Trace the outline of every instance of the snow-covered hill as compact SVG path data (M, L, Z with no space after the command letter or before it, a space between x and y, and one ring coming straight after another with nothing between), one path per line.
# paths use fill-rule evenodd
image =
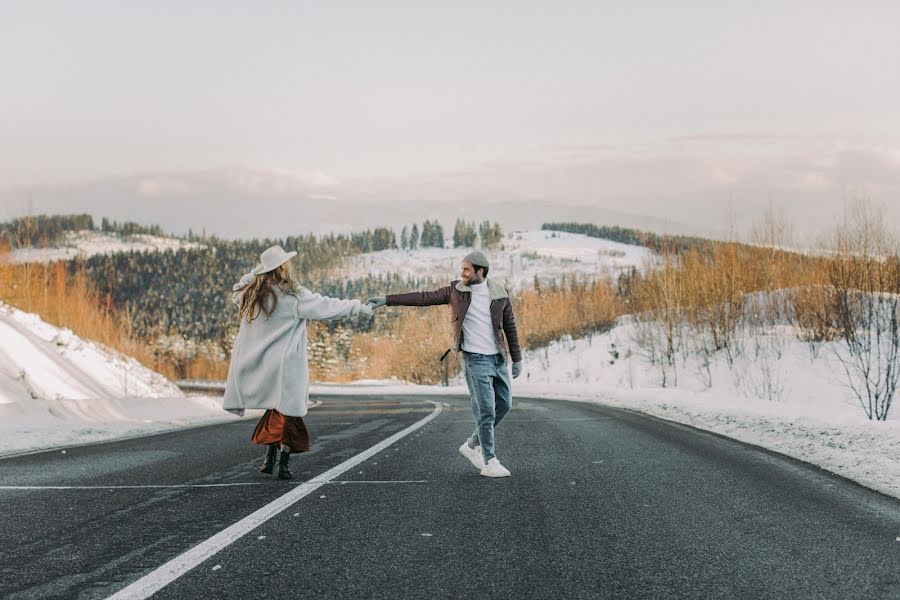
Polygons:
M491 262L491 277L513 289L520 289L532 287L536 280L546 284L571 276L590 279L614 278L625 269L644 267L653 257L653 253L646 248L565 232L525 231L506 234L500 248L485 252ZM448 239L446 248L418 248L414 250L390 250L360 254L349 258L345 267L334 273L334 277L351 279L387 273L439 281L458 277L461 259L470 250L466 248L452 248ZM122 236L98 231L66 232L57 248L23 248L12 251L11 260L16 263L67 260L78 256L84 258L97 254L134 251L160 251L202 247L196 243L176 238L141 235Z
M118 437L226 418L215 398L186 398L179 389L159 374L149 370L130 358L75 336L71 331L52 326L36 316L0 304L0 454L31 449Z
M98 254L109 254L117 252L142 251L162 251L201 247L200 244L176 238L136 234L123 237L112 233L85 230L65 233L61 241L55 248L23 248L14 250L11 259L14 263L35 262L50 262L60 260L67 260L77 257L85 258Z
M642 268L654 256L647 248L622 244L579 234L545 231L526 231L507 234L500 249L484 251L491 264L490 277L516 290L533 286L536 278L545 283L573 275L593 279L612 277L631 267ZM415 250L386 250L351 257L338 275L347 278L359 278L371 274L395 273L399 275L443 281L458 277L461 260L469 250L464 248L419 248Z

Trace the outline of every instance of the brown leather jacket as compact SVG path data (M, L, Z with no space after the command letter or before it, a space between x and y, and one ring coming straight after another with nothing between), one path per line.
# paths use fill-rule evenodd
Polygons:
M448 286L437 290L390 295L386 297L387 306L424 306L449 304L451 311L451 321L454 332L455 350L460 351L462 343L462 324L471 301L471 288L457 279ZM497 343L506 358L511 358L512 362L518 362L522 360L515 320L509 295L505 288L489 279L486 279L491 299L490 312Z

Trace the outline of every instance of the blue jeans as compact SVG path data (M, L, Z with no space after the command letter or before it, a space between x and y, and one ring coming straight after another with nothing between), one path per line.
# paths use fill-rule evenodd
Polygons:
M510 380L506 362L502 354L486 355L463 352L463 360L466 380L470 394L473 413L477 426L472 438L479 442L485 462L495 457L494 450L494 438L495 428L511 409Z

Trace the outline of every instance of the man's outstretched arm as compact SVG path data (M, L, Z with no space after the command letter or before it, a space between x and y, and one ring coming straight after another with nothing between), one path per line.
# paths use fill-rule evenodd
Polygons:
M374 308L378 308L382 306L424 306L449 304L451 286L447 287L432 291L418 292L412 292L371 298L366 302Z

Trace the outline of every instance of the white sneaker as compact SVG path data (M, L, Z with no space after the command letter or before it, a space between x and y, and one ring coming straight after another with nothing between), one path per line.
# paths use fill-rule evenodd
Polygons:
M459 447L459 452L475 466L479 470L483 469L485 463L484 463L480 448L477 446L474 448L469 447L467 440Z
M496 457L489 460L481 470L481 474L482 476L498 478L501 477L509 477L511 474L509 470L502 466Z

